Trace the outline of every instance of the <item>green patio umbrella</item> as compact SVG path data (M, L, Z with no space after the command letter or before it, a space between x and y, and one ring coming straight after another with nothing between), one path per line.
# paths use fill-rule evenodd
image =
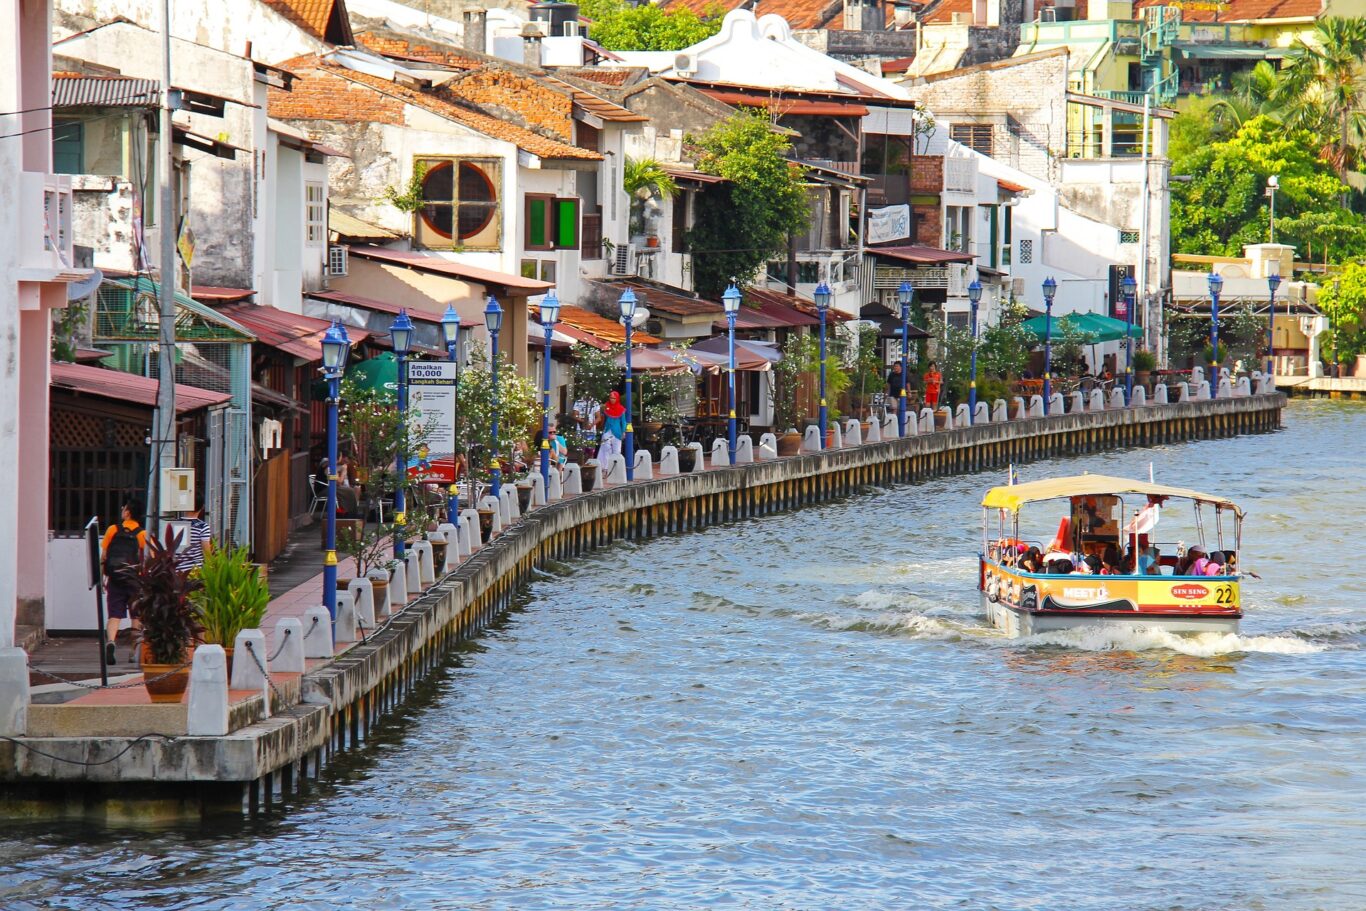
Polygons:
M384 351L374 357L348 365L345 375L346 379L354 383L361 389L377 391L397 398L397 366L396 359L392 352ZM326 380L316 379L311 386L314 400L323 400L327 395L327 387Z
M1063 330L1063 322L1088 335L1090 344L1120 340L1124 338L1127 326L1125 322L1095 313L1076 313L1053 317L1052 335L1055 339ZM1044 336L1046 316L1039 316L1026 321L1021 326L1041 342ZM1132 332L1132 337L1137 338L1143 335L1140 327L1134 326Z
M1043 341L1046 329L1047 316L1038 316L1025 321L1021 324L1023 329L1035 337L1039 342ZM1070 314L1063 316L1052 316L1051 336L1056 339L1063 330L1062 322L1067 321L1070 326L1082 328L1078 322L1076 314Z

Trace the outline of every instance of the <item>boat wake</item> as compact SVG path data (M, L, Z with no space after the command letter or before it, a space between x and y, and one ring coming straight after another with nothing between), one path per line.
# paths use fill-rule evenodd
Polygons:
M1062 647L1088 651L1136 651L1167 650L1194 657L1211 657L1241 653L1262 653L1296 655L1322 652L1327 646L1292 634L1253 636L1213 632L1189 634L1175 634L1165 630L1152 628L1082 627L1074 629L1043 633L1014 640L1015 644L1025 647Z

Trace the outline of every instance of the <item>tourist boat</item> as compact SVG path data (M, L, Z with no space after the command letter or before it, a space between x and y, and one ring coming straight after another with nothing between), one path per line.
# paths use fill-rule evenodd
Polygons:
M1241 617L1238 561L1243 513L1232 501L1197 491L1114 477L1089 474L994 487L983 497L983 529L978 582L982 604L992 624L1013 637L1092 626L1159 628L1173 633L1237 632ZM1066 504L1056 535L1049 544L1020 538L1020 512L1031 504ZM1195 544L1157 541L1157 527L1171 500L1193 508ZM1068 565L1094 555L1102 559L1108 552L1120 574L1058 574ZM1203 570L1209 559L1224 559L1218 575L1174 575L1195 553L1196 546L1206 558L1195 567ZM1016 565L1031 545L1056 561L1033 568ZM1208 514L1212 508L1214 546L1207 548ZM1231 516L1232 543L1225 547L1224 526Z

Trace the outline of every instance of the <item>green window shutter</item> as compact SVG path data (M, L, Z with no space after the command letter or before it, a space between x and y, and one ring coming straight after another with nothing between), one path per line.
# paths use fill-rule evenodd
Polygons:
M56 122L52 129L54 174L83 174L83 124L79 122Z
M556 223L555 228L556 238L555 247L563 249L577 249L579 244L579 198L557 198L555 202Z
M527 200L527 237L526 247L534 249L542 249L549 246L549 240L547 236L547 202L546 198L532 197Z

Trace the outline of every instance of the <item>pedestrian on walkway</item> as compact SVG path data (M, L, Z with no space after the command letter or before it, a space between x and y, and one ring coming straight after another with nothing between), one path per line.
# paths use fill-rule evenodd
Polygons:
M176 555L176 569L182 572L189 572L203 565L204 559L204 547L212 545L212 532L211 527L204 517L204 508L202 497L198 497L194 511L187 514L189 525L180 549Z
M142 513L141 503L130 497L121 508L121 521L108 527L102 539L102 569L106 579L106 607L108 618L106 626L105 657L108 665L116 663L115 642L122 620L130 619L130 628L137 629L141 626L130 605L132 590L132 578L143 558L146 546L146 532L135 518Z
M937 368L936 362L930 361L924 377L924 395L925 405L932 409L937 408L942 387L942 376Z
M893 364L886 378L887 392L889 399L894 401L900 398L905 388L905 378L902 371L901 363L898 361Z
M605 472L613 455L621 454L626 429L627 419L624 406L620 401L620 394L614 390L609 393L608 400L601 408L601 420L602 438L598 453L598 462Z

